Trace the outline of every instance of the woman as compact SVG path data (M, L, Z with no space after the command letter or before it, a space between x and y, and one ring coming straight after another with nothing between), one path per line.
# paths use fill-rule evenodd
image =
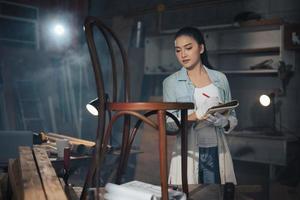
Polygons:
M222 184L229 182L236 184L236 180L231 157L224 133L229 133L237 124L237 120L235 116L235 111L233 110L227 115L223 115L217 113L203 117L208 108L213 106L221 102L225 103L231 100L231 94L227 78L223 73L213 70L208 61L205 47L205 43L201 32L197 28L191 27L186 27L179 30L175 36L175 51L177 59L182 66L180 70L166 78L163 82L163 93L164 101L171 102L194 102L196 109L188 111L188 120L190 124L188 132L188 184L196 184L200 183L207 184L211 183ZM172 154L169 177L169 184L181 185L181 168L180 145L180 134L177 137L175 148ZM174 125L168 117L168 127L172 129ZM179 118L180 114L177 110L171 112Z

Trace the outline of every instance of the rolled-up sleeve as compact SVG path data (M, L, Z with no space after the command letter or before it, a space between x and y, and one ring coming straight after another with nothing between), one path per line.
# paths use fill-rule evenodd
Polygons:
M174 89L175 84L171 78L169 77L170 78L166 78L163 82L163 101L166 102L177 102L176 98L176 94L175 87ZM167 116L167 118L166 123L167 121L166 127L168 131L174 131L178 130L178 128L176 124L173 119ZM172 113L180 122L180 114L178 110L168 110L168 112Z
M238 119L237 119L235 110L233 108L230 113L228 117L229 123L229 129L225 131L223 131L227 134L231 132L237 125L238 123ZM225 75L224 76L223 81L224 81L225 95L225 101L227 102L232 100L231 95L231 93L229 83Z

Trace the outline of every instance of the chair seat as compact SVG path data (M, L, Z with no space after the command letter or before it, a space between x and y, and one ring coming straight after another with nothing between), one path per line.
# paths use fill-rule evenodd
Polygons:
M122 111L128 111L151 110L174 110L189 109L193 109L194 105L193 103L185 103L179 102L181 103L175 102L115 102L111 103L107 103L107 107L109 110Z

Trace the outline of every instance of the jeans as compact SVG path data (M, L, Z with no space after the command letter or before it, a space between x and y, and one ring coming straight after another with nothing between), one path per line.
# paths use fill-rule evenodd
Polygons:
M198 165L199 172L198 181L199 183L208 184L219 184L220 182L219 162L218 157L218 147L207 147L209 148L203 147L199 147L199 167Z

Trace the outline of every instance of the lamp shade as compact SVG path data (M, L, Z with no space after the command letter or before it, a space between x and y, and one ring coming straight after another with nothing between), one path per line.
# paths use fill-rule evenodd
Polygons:
M92 115L97 116L98 116L98 112L97 108L99 104L99 102L98 98L95 99L89 102L86 106L86 108Z
M259 101L261 105L265 107L269 106L271 102L271 98L267 95L264 94L260 96Z

